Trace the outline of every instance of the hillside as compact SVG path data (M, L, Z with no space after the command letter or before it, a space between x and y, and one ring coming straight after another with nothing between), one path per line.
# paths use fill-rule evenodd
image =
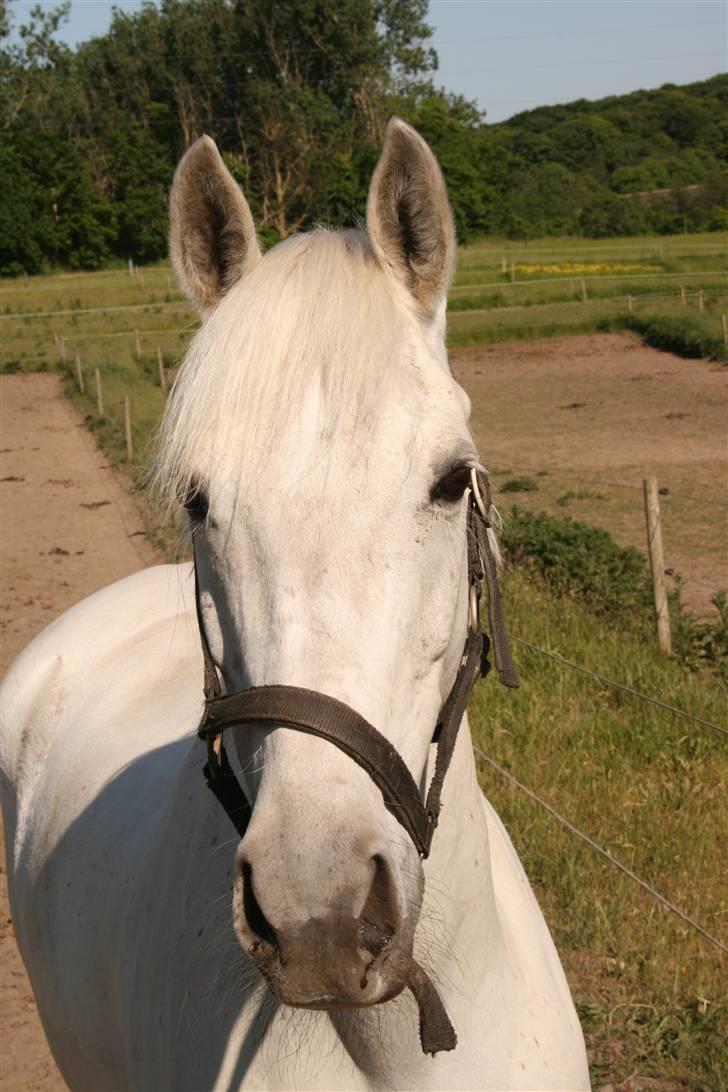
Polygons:
M512 228L519 217L532 233L578 231L594 236L651 231L667 234L693 229L723 230L728 224L728 76L722 75L702 82L678 87L673 85L590 102L585 100L531 110L487 130L487 138L500 155L506 155L513 185L500 195L504 205L500 213Z

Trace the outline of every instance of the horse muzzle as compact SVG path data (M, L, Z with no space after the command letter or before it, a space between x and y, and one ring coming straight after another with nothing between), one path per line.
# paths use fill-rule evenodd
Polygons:
M287 1005L320 1009L336 1009L367 1006L389 1000L405 989L412 952L414 925L402 917L390 863L380 854L373 854L367 861L361 860L349 880L306 916L298 912L293 917L286 905L285 893L268 881L265 857L261 867L255 867L255 845L248 847L241 845L239 880L236 886L236 927L240 941L276 997ZM258 897L256 875L260 883L264 901Z

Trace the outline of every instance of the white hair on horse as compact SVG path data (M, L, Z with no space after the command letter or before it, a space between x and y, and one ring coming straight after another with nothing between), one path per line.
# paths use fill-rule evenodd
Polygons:
M153 481L164 505L171 507L200 483L209 484L222 453L237 452L239 466L250 472L267 453L276 433L299 411L305 394L316 384L320 400L322 439L330 438L344 420L365 428L381 404L384 391L404 382L408 371L401 366L405 351L406 311L400 308L389 278L374 259L366 236L356 231L335 232L319 229L280 242L222 300L193 339L161 425Z

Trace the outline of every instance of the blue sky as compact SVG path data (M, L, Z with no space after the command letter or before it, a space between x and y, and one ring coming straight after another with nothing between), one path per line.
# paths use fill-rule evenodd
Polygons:
M584 98L593 99L670 82L678 84L695 81L726 71L728 58L728 3L724 0L430 0L429 24L435 29L433 43L441 60L435 82L478 102L490 121L499 121L529 107ZM71 44L104 32L110 23L112 5L131 12L141 6L140 0L72 0L70 20L60 37ZM37 0L12 0L16 24L22 21Z

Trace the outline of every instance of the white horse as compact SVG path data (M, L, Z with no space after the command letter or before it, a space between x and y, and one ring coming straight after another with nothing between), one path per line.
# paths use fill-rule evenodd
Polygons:
M582 1034L556 951L509 837L479 790L466 720L444 783L442 818L425 862L363 768L327 740L276 725L231 728L232 762L254 809L242 842L202 779L205 747L194 734L202 712L202 663L191 565L147 569L88 598L48 627L15 662L4 683L1 769L12 910L19 943L53 1053L70 1088L91 1090L386 1089L589 1089ZM465 487L478 458L468 428L469 400L451 377L444 346L445 303L456 247L443 178L429 148L409 126L394 119L371 183L365 233L316 231L290 238L261 258L248 205L208 137L197 141L180 163L171 195L171 252L180 284L205 316L173 392L161 432L156 481L170 503L186 504L196 548L201 619L220 678L228 692L275 682L307 687L342 700L369 720L393 744L423 791L433 770L432 730L459 664L468 615ZM428 1057L419 1046L416 1006L393 960L366 981L372 946L415 956L435 982L458 1036L457 1048ZM260 976L259 947L276 950L277 975Z

